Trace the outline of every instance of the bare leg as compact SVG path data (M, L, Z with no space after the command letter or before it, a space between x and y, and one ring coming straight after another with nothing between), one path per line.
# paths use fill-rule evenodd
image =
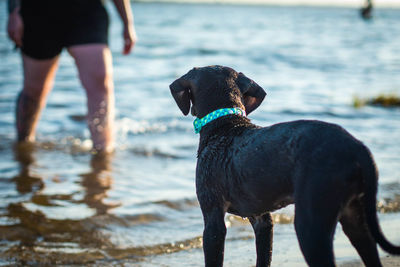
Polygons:
M111 152L114 148L114 134L113 130L114 122L114 90L112 70L112 58L109 48L103 44L89 44L85 45L78 45L68 48L69 53L72 55L78 68L80 79L87 95L88 115L88 123L94 149L100 152Z
M45 105L47 96L53 86L55 74L58 66L58 56L51 59L41 60L37 60L25 55L22 55L23 62L24 78L23 89L18 96L16 108L16 119L17 137L18 141L27 141L31 142L35 140L35 134L37 123L38 123L41 111Z
M270 213L263 214L265 215L254 217L250 217L249 219L251 223L254 230L256 239L257 261L257 267L267 267L271 265L272 251L273 229L273 225L272 218Z

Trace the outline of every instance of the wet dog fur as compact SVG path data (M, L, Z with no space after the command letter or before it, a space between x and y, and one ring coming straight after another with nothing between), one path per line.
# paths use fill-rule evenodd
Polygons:
M377 244L389 253L400 254L400 248L389 243L381 232L376 214L377 170L369 149L340 126L316 120L302 120L276 124L269 127L260 127L255 125L246 117L235 115L227 115L205 125L200 132L200 138L196 174L196 191L204 219L203 246L206 266L222 266L226 231L224 217L226 212L248 218L255 232L257 257L257 267L270 266L272 249L273 227L271 212L292 203L295 205L295 228L302 253L309 266L324 267L335 266L333 247L333 239L337 222L341 223L344 232L358 252L366 266L382 266L378 255ZM248 115L260 105L266 94L264 90L252 80L230 68L221 66L210 66L193 69L170 85L171 93L181 111L186 115L191 111L192 115L201 118L217 109L237 107L246 110Z

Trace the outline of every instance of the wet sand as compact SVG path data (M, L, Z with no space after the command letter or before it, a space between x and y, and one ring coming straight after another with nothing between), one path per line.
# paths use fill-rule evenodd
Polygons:
M399 267L400 265L400 257L388 256L386 256L382 258L382 263L384 267ZM345 263L340 265L340 267L360 267L364 266L361 261L355 261L353 262Z

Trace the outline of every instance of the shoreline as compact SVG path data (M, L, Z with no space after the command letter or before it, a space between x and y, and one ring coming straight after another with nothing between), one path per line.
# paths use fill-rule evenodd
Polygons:
M361 0L347 0L349 1L342 0L330 1L328 2L316 0L253 0L133 0L134 2L139 3L163 3L196 4L211 4L246 5L253 5L276 6L288 6L317 7L337 7L356 8L360 8L365 6L365 1ZM400 1L392 0L375 0L373 2L374 8L387 8L400 9Z

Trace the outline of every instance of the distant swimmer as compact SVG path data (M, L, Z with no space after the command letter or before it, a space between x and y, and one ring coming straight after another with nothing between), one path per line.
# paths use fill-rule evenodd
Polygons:
M373 10L372 0L366 0L366 6L362 8L361 9L360 11L362 18L367 19L371 19L372 17L372 8Z

